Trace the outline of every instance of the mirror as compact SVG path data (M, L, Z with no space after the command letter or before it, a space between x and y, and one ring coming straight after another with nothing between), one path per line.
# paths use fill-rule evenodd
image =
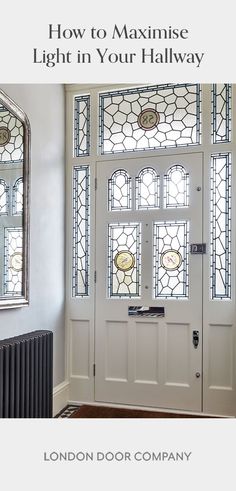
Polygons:
M24 112L3 92L0 89L0 308L9 308L22 306L28 304L28 257L29 223L28 205L29 195L29 167L30 145L30 127L28 119Z

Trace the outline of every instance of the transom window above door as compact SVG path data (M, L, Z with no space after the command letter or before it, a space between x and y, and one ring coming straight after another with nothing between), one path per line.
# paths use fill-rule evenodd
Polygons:
M201 127L202 113L201 95L202 90L200 84L168 84L145 87L136 87L99 93L99 137L96 143L97 153L101 155L152 150L175 147L186 147L203 144ZM232 88L230 84L212 84L211 95L211 144L231 143L231 123L232 101L231 96ZM73 157L85 158L91 154L91 98L89 93L74 96L73 103Z
M161 148L195 145L200 144L200 117L201 113L200 104L200 84L184 84L174 85L171 84L122 90L100 94L100 146L101 154L116 153Z

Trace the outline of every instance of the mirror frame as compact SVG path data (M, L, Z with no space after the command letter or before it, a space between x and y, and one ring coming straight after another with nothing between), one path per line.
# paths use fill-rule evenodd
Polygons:
M31 140L31 132L29 120L25 113L5 92L0 89L0 102L12 113L20 120L24 127L23 146L24 157L23 162L23 212L22 217L23 239L23 259L22 282L22 296L13 297L9 296L0 296L0 309L5 309L21 307L29 305L29 206L30 184L30 170Z

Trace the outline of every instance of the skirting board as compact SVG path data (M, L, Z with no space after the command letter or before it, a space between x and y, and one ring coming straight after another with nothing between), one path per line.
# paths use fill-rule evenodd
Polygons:
M53 393L53 416L55 416L67 406L68 404L77 405L79 406L85 404L101 406L105 406L121 408L132 409L146 410L153 411L153 410L158 411L169 413L167 412L173 412L173 410L167 409L161 409L150 407L142 406L123 405L108 403L103 402L103 403L88 401L78 401L70 400L70 383L67 381L65 381L54 388ZM183 414L192 414L192 416L197 415L213 417L220 418L224 417L225 418L231 418L234 416L224 416L216 414L212 414L202 413L195 412L191 413L187 411L178 411L178 413Z
M69 398L69 391L70 385L68 381L65 381L60 384L54 388L53 393L53 417L57 415L61 410L67 406Z

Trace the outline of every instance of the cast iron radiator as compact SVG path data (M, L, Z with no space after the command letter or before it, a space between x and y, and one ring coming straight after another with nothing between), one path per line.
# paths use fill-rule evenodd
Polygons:
M0 341L0 418L48 418L52 417L52 400L53 348L53 334L51 331L41 330Z

